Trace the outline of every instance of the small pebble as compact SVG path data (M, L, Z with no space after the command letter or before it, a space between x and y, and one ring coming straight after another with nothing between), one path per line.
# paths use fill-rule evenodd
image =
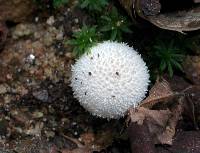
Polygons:
M51 26L53 25L55 21L54 16L50 16L47 20L46 23Z
M35 17L35 22L38 22L39 21L39 17Z
M27 56L29 57L26 58L26 62L32 64L35 62L35 55L31 54Z
M42 101L43 102L47 102L48 100L49 95L47 90L41 90L33 92L33 96L38 100Z

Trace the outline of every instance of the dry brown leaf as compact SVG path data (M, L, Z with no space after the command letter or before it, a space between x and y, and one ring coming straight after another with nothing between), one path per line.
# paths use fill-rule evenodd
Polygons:
M138 16L148 21L158 27L164 29L176 31L183 33L181 32L186 31L191 31L200 29L200 17L199 19L200 7L197 5L196 7L192 7L189 9L175 11L167 13L164 13L164 14L160 11L163 6L162 5L159 0L119 0L124 7L128 13L133 19L134 23L136 19L132 17L137 16ZM134 16L132 12L134 12L135 15ZM194 3L195 4L196 0Z
M133 108L129 110L129 116L130 120L132 123L136 123L143 126L143 122L146 121L149 130L154 139L154 143L157 144L166 144L171 145L172 143L172 139L175 134L176 126L178 121L182 118L182 114L185 110L185 106L187 106L187 109L190 109L190 115L194 121L194 125L196 125L196 120L195 113L197 117L197 115L200 114L198 110L199 106L200 94L200 86L190 86L186 83L185 82L183 86L178 86L180 87L176 88L173 87L174 91L178 91L178 94L174 93L171 89L169 84L166 80L162 80L160 83L158 80L152 89L151 88L150 95L141 105L146 104L143 106L147 106L149 107L147 108L139 107L135 109ZM174 102L171 107L170 110L149 110L148 108L157 102L165 100L169 100L170 99L174 101ZM194 102L191 103L193 107L188 107L188 105L186 105L189 100ZM184 85L185 89L183 91L183 87Z
M145 119L149 129L149 130L154 139L154 143L157 144L167 144L171 145L172 143L172 139L175 133L175 128L177 123L181 116L182 110L182 105L181 104L177 105L176 105L172 111L166 110L151 110L141 107L140 107L136 109L132 109L129 111L129 115L131 120L131 122L136 122L141 125L141 123L142 125Z
M182 97L179 100L179 104L175 106L177 107L172 108L171 113L172 114L171 118L169 118L168 122L165 129L162 133L157 136L158 142L159 144L159 142L163 142L163 144L167 144L171 145L172 143L172 139L175 134L176 130L176 126L179 120L181 119L183 110L183 103L184 97Z
M175 92L181 93L182 91L192 85L188 82L182 77L175 75L173 75L172 79L169 75L165 74L167 75L164 75L164 79L168 81L167 82L170 84L170 87L174 93Z
M177 94L173 92L169 84L165 79L161 78L161 80L159 79L158 78L155 84L151 89L149 93L149 95L146 99L141 102L140 106L150 108L155 104L162 101L166 101L172 98Z
M173 13L161 14L160 14L156 16L147 16L149 17L145 18L153 24L160 28L168 30L177 31L181 33L182 33L185 31L191 31L200 29L200 17L199 19L200 8L196 8L189 11L181 11Z

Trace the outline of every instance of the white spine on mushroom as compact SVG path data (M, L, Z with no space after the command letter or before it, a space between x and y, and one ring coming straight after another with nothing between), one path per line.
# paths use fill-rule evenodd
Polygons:
M71 86L74 92L74 95L79 101L82 106L94 115L96 115L105 118L118 118L123 117L127 109L138 104L145 96L149 82L149 76L148 69L145 63L139 54L135 50L124 43L120 43L108 41L98 44L90 49L90 53L84 55L79 59L76 62L72 67L72 75Z

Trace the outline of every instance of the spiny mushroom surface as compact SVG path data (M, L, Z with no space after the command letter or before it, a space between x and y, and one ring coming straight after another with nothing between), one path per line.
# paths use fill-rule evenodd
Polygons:
M74 96L78 99L81 105L87 110L94 115L105 118L118 118L123 117L128 108L132 106L136 106L145 96L149 82L149 76L148 69L145 63L139 54L135 50L124 43L113 42L109 41L104 41L106 42L100 43L90 49L89 53L85 53L82 57L78 59L72 67L72 75L71 86L74 92Z

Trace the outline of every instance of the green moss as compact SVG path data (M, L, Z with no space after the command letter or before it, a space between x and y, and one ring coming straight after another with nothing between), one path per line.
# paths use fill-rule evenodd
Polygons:
M116 40L122 41L122 33L130 33L132 32L129 28L131 24L126 17L126 16L121 15L115 7L114 7L110 10L112 11L107 12L105 15L101 16L100 21L100 25L99 23L100 28L99 28L102 33L104 33L104 35L105 39Z
M53 6L54 8L58 8L68 3L68 0L53 0Z
M85 9L92 13L95 13L103 11L103 10L108 4L108 0L79 0L79 4L82 9Z
M85 25L84 25L81 30L74 33L72 37L74 38L66 42L66 43L71 45L74 46L73 52L76 57L79 57L87 51L88 51L88 47L89 48L95 44L96 43L97 43L100 38L100 34L96 31L96 26L89 27Z
M173 39L171 42L167 43L168 42L159 41L153 46L153 50L152 55L154 60L151 62L155 62L158 63L159 67L158 68L161 74L162 73L166 71L167 71L170 77L172 77L175 69L182 71L182 62L185 56L183 51L175 45Z

